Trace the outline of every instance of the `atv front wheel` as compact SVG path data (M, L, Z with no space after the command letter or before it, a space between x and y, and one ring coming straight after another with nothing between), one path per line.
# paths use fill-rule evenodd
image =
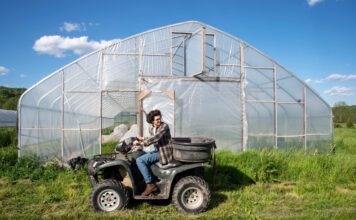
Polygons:
M209 186L205 180L199 177L193 176L185 177L178 181L174 188L172 197L172 201L176 209L184 213L189 214L198 214L206 210L209 204L211 194Z
M121 210L125 208L128 204L129 200L129 197L127 189L123 186L123 184L115 180L109 179L108 179L99 184L96 185L93 190L90 197L90 201L91 205L95 210L100 211L104 211L108 212L117 210Z

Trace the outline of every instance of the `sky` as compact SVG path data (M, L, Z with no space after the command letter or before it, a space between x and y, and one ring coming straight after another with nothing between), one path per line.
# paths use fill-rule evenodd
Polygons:
M332 106L337 102L343 101L350 105L356 105L356 0L232 0L206 1L182 0L178 1L160 0L140 1L110 0L0 0L0 85L10 87L30 87L43 78L65 65L92 51L99 49L114 40L125 38L150 29L185 21L194 20L203 22L231 34L253 46L279 63L306 83Z

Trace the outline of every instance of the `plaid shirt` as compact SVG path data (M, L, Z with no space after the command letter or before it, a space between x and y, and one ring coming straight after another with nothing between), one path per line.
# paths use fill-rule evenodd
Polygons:
M173 159L173 150L171 141L171 137L170 130L168 124L161 122L161 124L159 128L157 128L155 135L153 129L155 128L151 125L149 128L149 133L151 137L148 137L144 138L144 145L147 146L154 144L158 149L160 156L160 163L163 165L168 163L172 161Z

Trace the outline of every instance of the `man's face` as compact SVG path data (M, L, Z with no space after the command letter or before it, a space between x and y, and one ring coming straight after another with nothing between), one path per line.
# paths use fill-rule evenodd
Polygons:
M154 116L153 122L153 126L158 128L161 124L161 116Z

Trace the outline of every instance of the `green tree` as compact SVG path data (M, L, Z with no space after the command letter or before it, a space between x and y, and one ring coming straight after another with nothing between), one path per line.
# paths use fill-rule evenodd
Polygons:
M350 118L347 122L346 127L349 128L354 128L354 125L352 120Z
M10 110L15 110L17 109L17 105L18 99L17 97L12 97L10 98L6 101L5 102L2 107L3 109Z
M340 102L336 102L334 105L334 107L347 106L346 102L344 101L339 101Z
M17 104L20 97L26 89L22 88L11 88L0 86L0 109L15 110L17 109Z

